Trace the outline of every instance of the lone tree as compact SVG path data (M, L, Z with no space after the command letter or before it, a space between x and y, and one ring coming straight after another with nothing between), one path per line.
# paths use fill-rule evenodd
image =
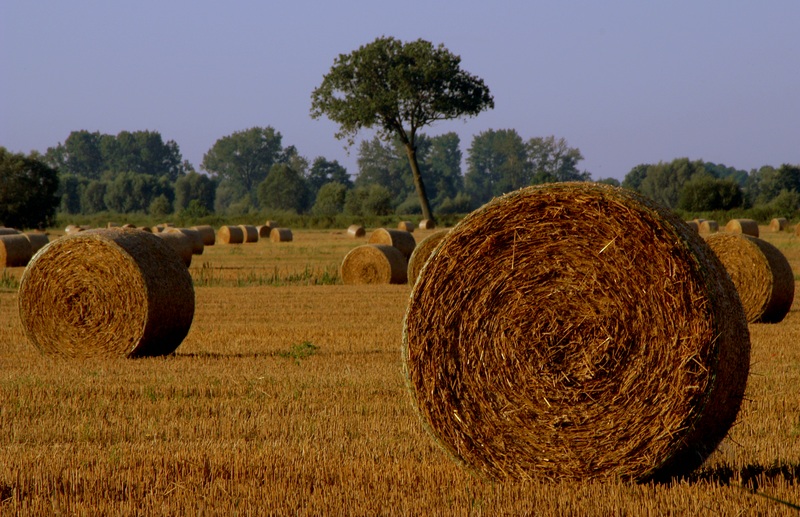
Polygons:
M324 115L339 125L337 139L347 138L348 144L352 146L356 133L363 128L376 128L380 137L388 142L397 137L405 147L424 219L433 219L416 155L417 133L420 128L438 121L478 115L481 111L494 107L494 102L488 88L481 79L460 69L460 57L453 54L442 45L436 46L422 39L406 43L391 37L381 37L347 55L339 55L330 71L312 94L311 116L316 119Z

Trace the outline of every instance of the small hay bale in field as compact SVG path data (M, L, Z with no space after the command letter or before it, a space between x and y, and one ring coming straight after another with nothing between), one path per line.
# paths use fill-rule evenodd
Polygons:
M4 227L0 227L0 235L16 235L21 233L20 231L14 228Z
M717 222L712 220L702 220L699 224L699 231L702 235L715 233L719 231L719 226Z
M268 227L271 231L272 228L277 228L279 227L279 223L277 221L271 220L267 220L266 222L265 220L264 226Z
M413 287L405 317L402 355L409 391L426 428L456 460L491 478L578 480L601 478L637 480L662 479L692 471L715 449L737 417L748 375L750 342L747 323L733 283L710 248L671 211L632 191L589 182L550 184L526 188L498 198L470 214L452 229L430 257Z
M788 312L793 302L795 285L793 271L788 261L781 251L771 244L761 239L746 235L717 233L706 237L706 241L724 265L736 287L749 322L774 323L782 321Z
M411 233L413 232L415 227L413 223L410 221L401 221L398 225L397 229Z
M193 253L193 242L190 237L180 232L163 231L155 235L163 240L174 251L188 269L191 264Z
M239 225L243 232L244 236L244 243L251 243L259 241L259 232L256 226L250 225Z
M204 251L204 245L203 238L199 231L187 228L177 228L171 227L165 229L164 233L181 233L185 235L189 238L192 245L192 255L201 255Z
M65 229L65 235L69 235L81 232L86 230L84 227L76 225L68 225Z
M272 229L272 228L266 225L259 225L257 227L259 239L267 239L270 237L270 233Z
M355 248L346 255L341 265L340 272L343 283L348 285L359 284L401 284L407 282L407 259L397 248L388 245L374 244L365 244Z
M44 233L33 232L29 232L24 234L30 243L32 251L33 255L50 242L48 235Z
M123 228L137 228L136 225L135 225L131 223L126 223L121 226Z
M347 232L350 237L357 238L365 237L366 233L365 229L362 225L354 224L349 226Z
M435 229L436 225L434 221L430 219L422 219L419 224L419 228L423 230L430 230Z
M273 228L270 233L270 242L289 242L293 241L293 234L291 229L287 228Z
M368 241L371 244L382 244L394 246L400 250L407 260L413 252L416 245L416 241L411 233L403 230L380 228L372 232Z
M759 229L756 221L749 219L732 219L725 226L725 231L731 233L749 235L755 237L759 237Z
M23 234L14 234L0 235L0 267L23 267L27 265L33 255L31 243L27 237Z
M216 237L215 231L212 226L208 225L197 225L190 228L199 232L202 238L204 246L211 246L215 245Z
M783 231L787 229L789 225L789 221L785 218L773 218L770 222L769 229L774 232L778 232Z
M417 279L421 270L436 247L447 234L449 230L442 230L432 234L421 241L414 249L408 261L408 282L412 287Z
M119 227L121 226L117 223L113 222L108 222L107 224L107 228L114 228Z
M686 221L686 222L692 230L693 230L699 233L699 224L697 221L693 220L689 221Z
M217 240L223 244L239 244L244 242L244 231L238 226L230 226L226 225L221 227L217 232Z
M153 356L171 354L187 335L193 319L195 303L191 276L178 257L163 240L151 234L137 230L116 228L86 231L55 240L34 257L21 278L18 299L20 317L26 335L33 345L44 353L76 357L101 356Z

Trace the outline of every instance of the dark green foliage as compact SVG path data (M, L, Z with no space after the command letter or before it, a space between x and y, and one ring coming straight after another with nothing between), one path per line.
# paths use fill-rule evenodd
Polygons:
M524 142L515 129L505 129L503 130L487 130L475 136L468 151L467 164L467 171L464 179L466 192L473 200L473 207L480 206L495 197L520 188L529 184L530 179L526 166L526 151Z
M317 193L315 202L311 210L311 213L318 216L334 216L341 213L344 209L346 195L348 188L343 184L335 181L323 184Z
M55 223L55 211L61 200L57 195L58 185L58 172L37 156L12 153L0 146L0 224L17 228L42 228L50 226Z
M213 211L216 188L216 184L214 180L206 175L195 172L191 172L177 179L174 186L175 194L175 198L174 203L176 212L184 210L188 207L191 201L195 201L207 211Z
M81 192L82 188L81 181L78 176L71 174L62 174L60 177L58 193L60 200L60 206L59 211L68 214L79 214L81 211Z
M267 126L263 128L255 127L220 138L204 156L201 167L213 175L230 182L240 188L246 193L251 192L266 178L271 168L280 158L282 149L281 145L282 135L271 127Z
M700 173L695 175L684 184L681 190L678 203L678 208L691 212L700 212L716 210L729 210L742 205L743 197L741 189L737 182L731 178L725 179L718 179L706 173Z
M172 213L172 205L166 195L162 194L157 197L149 204L148 211L149 214L156 217L162 217Z
M347 192L345 202L345 213L349 215L364 216L375 216L388 215L393 212L390 192L385 187L375 184L362 187L357 187Z
M308 188L302 175L285 163L278 163L273 166L264 181L258 185L258 199L262 208L269 210L286 210L300 213L306 210L308 202Z
M663 162L647 166L646 174L639 186L639 192L659 202L669 208L677 208L681 191L685 183L696 174L706 173L702 160L691 161L687 158L679 158L667 163Z
M307 183L310 195L316 198L318 192L323 185L331 182L335 182L345 186L347 188L351 188L353 183L345 167L339 164L336 160L330 161L319 155L314 161L307 177Z

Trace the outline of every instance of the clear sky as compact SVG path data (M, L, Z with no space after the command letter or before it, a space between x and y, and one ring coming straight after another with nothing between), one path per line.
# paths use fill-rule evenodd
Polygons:
M0 0L0 145L16 152L43 151L64 141L71 131L84 129L113 135L121 131L152 130L178 143L184 157L199 169L203 155L219 137L256 126L272 126L283 135L283 145L295 145L304 157L336 159L356 174L357 145L347 154L330 121L309 118L310 95L338 56L386 34L406 41L422 38L445 47L462 58L462 68L482 78L494 96L496 108L465 121L442 122L424 131L430 135L457 131L465 157L473 137L486 129L514 129L524 138L553 135L580 149L585 159L578 166L596 178L622 178L634 165L689 157L749 170L763 165L800 164L800 2L794 0L555 1L408 0L392 2L365 0L267 2L263 1L157 0L118 1Z

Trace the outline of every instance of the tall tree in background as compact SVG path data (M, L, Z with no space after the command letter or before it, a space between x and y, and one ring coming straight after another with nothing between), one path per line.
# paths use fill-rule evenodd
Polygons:
M417 158L417 133L420 128L438 121L478 115L481 111L494 107L493 98L481 79L460 69L460 57L453 54L442 45L436 46L422 39L406 43L391 37L379 37L373 42L363 46L349 54L340 54L331 69L323 78L322 84L312 92L311 116L316 119L324 115L339 125L338 138L347 138L351 146L356 135L362 128L376 128L380 137L387 141L398 137L405 147L424 218L433 218Z
M454 199L462 189L464 182L461 169L462 154L460 148L460 138L454 131L430 138L430 148L424 161L426 172L426 176L430 179L429 184L431 188L429 193L434 207L441 206L445 199Z
M271 168L281 158L282 146L282 135L271 127L267 126L263 128L255 127L220 138L204 156L201 167L213 175L228 181L248 193L253 193L255 189L267 176Z
M589 172L579 172L577 165L583 158L579 148L570 148L564 138L556 139L554 135L546 137L535 137L526 142L528 159L532 173L531 184L537 184L555 182L578 181L587 181L591 180Z
M353 183L345 167L339 164L336 160L330 161L320 155L314 160L307 177L307 182L310 194L314 199L321 187L327 183L336 182L348 188L352 187Z
M28 156L11 152L0 146L0 225L19 228L42 228L50 226L55 222L55 211L61 200L56 194L58 189L58 172L48 165L40 155L34 154Z
M468 168L464 179L466 192L471 197L474 206L480 206L492 198L517 189L530 184L529 167L525 143L515 129L494 130L490 129L474 136L468 152L467 164Z

